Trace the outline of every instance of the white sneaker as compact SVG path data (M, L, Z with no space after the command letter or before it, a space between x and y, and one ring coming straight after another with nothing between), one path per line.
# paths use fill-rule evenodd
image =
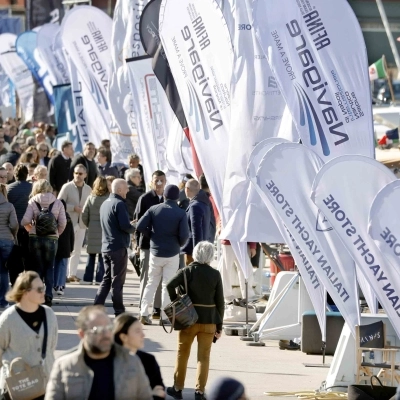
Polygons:
M62 288L59 288L56 293L58 293L56 294L61 296L64 295L64 292Z

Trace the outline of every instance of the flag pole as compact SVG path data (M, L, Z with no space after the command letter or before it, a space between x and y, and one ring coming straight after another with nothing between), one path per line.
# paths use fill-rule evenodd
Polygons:
M391 96L392 102L393 104L395 101L395 99L392 84L390 76L389 76L387 67L385 55L382 55L382 58L385 72L387 81L388 81L388 84Z
M394 57L398 72L398 78L400 78L400 57L393 37L384 7L381 0L376 0L377 6L387 35L392 52Z

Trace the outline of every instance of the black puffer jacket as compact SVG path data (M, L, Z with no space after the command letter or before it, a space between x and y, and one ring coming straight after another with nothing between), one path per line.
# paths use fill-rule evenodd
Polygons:
M7 186L7 191L8 201L13 204L15 209L18 221L20 223L26 211L28 204L30 194L32 190L32 184L26 181L17 181Z

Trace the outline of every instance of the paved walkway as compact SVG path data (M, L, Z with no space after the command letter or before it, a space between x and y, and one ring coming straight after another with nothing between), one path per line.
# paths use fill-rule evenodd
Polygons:
M249 347L236 336L224 336L212 347L209 384L219 376L229 376L237 378L245 384L248 396L253 400L267 398L262 392L267 391L294 391L318 389L327 376L328 368L305 368L302 363L322 363L322 356L308 356L298 351L283 351L279 350L277 341L266 341L266 347ZM57 316L59 325L59 337L56 356L76 345L79 341L74 324L74 319L82 306L92 304L98 286L71 283L67 285L63 298L56 295L53 304L53 308ZM168 387L172 384L175 359L176 355L176 344L177 336L175 332L168 335L159 325L145 326L145 350L155 355L160 366L164 382ZM124 293L124 301L128 311L138 316L139 280L135 273L128 273ZM194 343L189 361L184 399L193 399L196 369L196 347ZM78 271L78 277L83 277L86 255L81 260ZM107 305L109 314L113 317L113 310L109 299ZM327 357L327 362L331 362L331 357Z

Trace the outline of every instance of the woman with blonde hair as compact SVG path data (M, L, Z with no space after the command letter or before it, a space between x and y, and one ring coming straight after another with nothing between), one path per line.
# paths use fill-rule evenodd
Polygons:
M33 271L26 271L19 275L13 287L7 294L7 300L16 303L3 312L0 317L0 349L1 369L0 388L5 390L5 380L10 374L9 368L12 361L16 358L20 357L27 364L32 367L43 365L44 375L47 381L50 374L54 361L54 353L57 342L58 328L57 319L51 308L41 305L45 302L44 293L45 290L42 281L37 273ZM46 352L45 357L43 357L45 329L47 331Z
M58 238L65 228L67 222L63 204L54 196L52 187L48 181L44 179L40 179L34 183L26 211L21 223L29 233L29 249L31 264L31 269L37 272L44 279L46 287L45 304L51 306L53 296L52 292L54 280L54 263L58 245ZM48 229L42 229L42 221L46 221Z
M35 146L33 145L31 146L29 146L25 151L26 153L29 152L33 153L33 160L30 162L33 162L39 164L40 162L39 154Z
M98 255L98 259L97 270L95 279L96 283L100 283L102 281L104 273L104 265L101 251L102 231L100 221L100 208L103 203L109 196L109 192L107 178L99 175L93 183L93 189L90 196L87 199L82 212L82 220L88 229L87 230L87 251L88 255L87 262L83 279L85 282L92 283L94 279L94 274L96 255Z
M12 251L19 226L14 206L7 199L7 190L6 185L0 183L0 308L4 308L8 306L8 304L5 298L6 293L9 287L9 275L5 265Z

